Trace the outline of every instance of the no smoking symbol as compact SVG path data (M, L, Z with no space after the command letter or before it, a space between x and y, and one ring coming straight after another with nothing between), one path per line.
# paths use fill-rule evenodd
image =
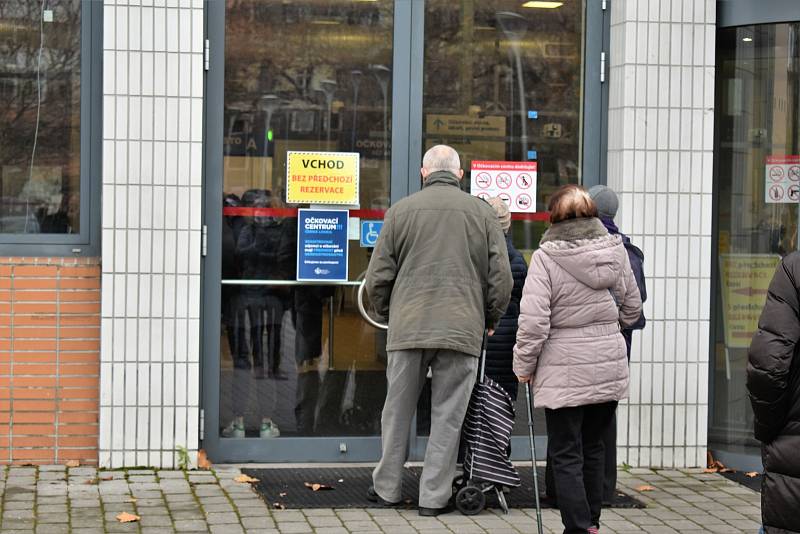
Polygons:
M523 193L518 196L516 202L518 208L522 210L528 210L531 205L531 197L528 195Z
M800 181L800 166L793 166L788 168L788 176L790 180L795 181Z
M524 173L518 175L517 179L517 183L520 188L526 189L530 187L532 183L532 179L530 175Z
M488 188L491 183L491 176L487 173L479 173L476 178L477 185L483 188Z
M512 182L511 176L507 173L501 173L497 175L496 181L498 186L504 189L510 188Z
M778 185L773 185L769 191L770 197L773 201L777 201L781 200L784 196L784 191L782 187Z
M770 169L770 178L774 181L778 181L782 180L784 175L784 171L782 167L778 166L775 166Z

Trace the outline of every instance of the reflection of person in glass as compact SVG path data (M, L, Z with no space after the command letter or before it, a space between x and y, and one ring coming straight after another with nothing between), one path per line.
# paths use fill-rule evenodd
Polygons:
M264 378L266 365L266 377L281 379L286 378L280 371L281 356L280 352L281 324L284 312L288 304L288 290L283 287L272 287L260 285L247 285L241 289L242 305L248 312L250 341L256 378ZM237 249L241 261L243 278L255 280L287 280L291 274L293 254L293 245L281 218L268 213L257 213L242 229L237 240ZM272 208L280 203L269 191L256 190L245 193L245 197L252 195L252 206L256 208ZM264 347L264 338L266 334L266 347Z

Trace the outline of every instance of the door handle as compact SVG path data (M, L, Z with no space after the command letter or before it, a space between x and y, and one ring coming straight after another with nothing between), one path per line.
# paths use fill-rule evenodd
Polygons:
M359 286L357 296L357 302L358 308L364 320L372 326L378 329L383 330L388 330L388 325L380 323L372 318L368 313L364 305L363 300L363 296L365 291L365 287L366 279L361 282Z

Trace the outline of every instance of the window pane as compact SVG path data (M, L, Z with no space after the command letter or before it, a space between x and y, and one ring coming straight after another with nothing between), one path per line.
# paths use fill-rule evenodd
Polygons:
M798 233L800 181L800 23L745 26L718 31L718 50L716 118L718 124L715 147L718 187L718 260L716 298L714 309L713 398L709 439L712 444L741 452L758 445L753 436L753 417L745 384L748 348L766 297L766 288L781 257L800 248Z
M79 232L80 178L80 0L50 0L44 3L28 0L6 0L0 3L0 102L4 103L0 116L0 233L50 233L59 234Z

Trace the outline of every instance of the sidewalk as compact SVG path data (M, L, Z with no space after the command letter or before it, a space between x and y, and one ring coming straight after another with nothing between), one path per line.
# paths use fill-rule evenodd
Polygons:
M495 534L535 531L535 511L515 509L508 517L488 512L472 517L452 514L438 518L420 518L415 511L400 511L380 509L336 510L331 509L270 511L248 484L233 481L240 471L234 467L216 466L214 471L137 470L103 471L85 467L44 466L0 468L0 489L2 493L2 533L76 533L137 532L155 534L176 532L251 533L306 533L386 532L391 534L454 532L461 534L488 532ZM644 533L758 532L760 495L715 474L704 474L700 470L678 471L657 471L635 469L630 472L621 471L619 481L624 490L648 504L646 509L603 511L601 533ZM555 510L543 510L545 532L561 533L560 518ZM119 523L115 517L123 512L140 515L140 522ZM634 488L651 485L652 491L640 492Z

